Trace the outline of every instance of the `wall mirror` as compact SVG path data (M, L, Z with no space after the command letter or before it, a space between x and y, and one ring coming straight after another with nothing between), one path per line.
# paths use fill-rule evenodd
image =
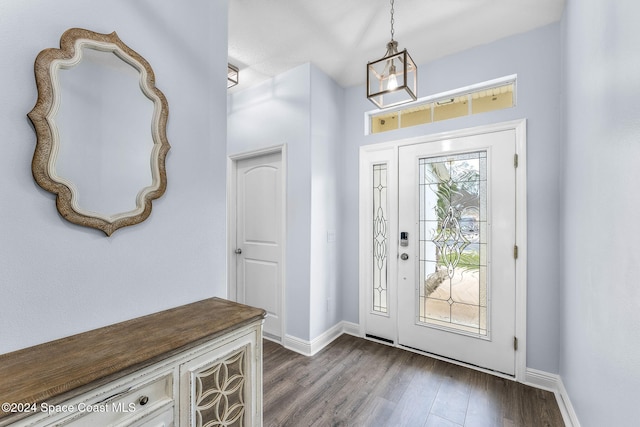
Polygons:
M78 28L72 28L64 32L60 40L60 49L52 48L41 51L35 60L35 73L38 95L36 106L27 114L35 129L37 140L32 166L33 178L44 189L57 195L56 206L61 215L72 223L99 229L109 236L117 229L142 222L151 214L152 200L162 196L166 188L165 158L170 147L166 137L168 103L161 91L155 87L155 76L147 61L121 41L116 33L102 34Z

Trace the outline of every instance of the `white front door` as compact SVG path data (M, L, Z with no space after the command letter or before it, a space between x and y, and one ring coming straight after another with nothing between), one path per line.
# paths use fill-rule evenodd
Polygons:
M239 160L236 167L236 223L235 249L236 263L236 301L249 305L265 309L268 313L264 324L264 334L273 338L282 338L282 237L283 217L282 154L277 152Z
M516 240L516 193L514 159L516 148L515 130L506 130L398 147L398 231L399 235L397 291L398 301L398 344L510 375L515 375L515 352L514 348L516 295L514 247Z

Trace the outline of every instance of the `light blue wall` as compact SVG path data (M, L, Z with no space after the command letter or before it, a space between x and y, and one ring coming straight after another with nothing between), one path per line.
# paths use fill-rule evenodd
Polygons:
M600 1L596 0L568 0L562 23L564 44L564 86L566 90L563 138L565 142L564 165L562 230L564 273L563 301L561 308L562 344L560 348L560 373L582 426L638 426L637 407L640 395L640 251L637 246L640 172L640 29L638 25L640 3L629 0Z
M338 265L340 249L337 245L337 239L340 216L338 201L340 164L337 160L341 158L344 115L344 90L329 77L316 67L311 66L311 179L312 189L311 212L312 219L311 240L310 328L310 339L315 338L342 320L341 295Z
M187 8L181 3L169 0L116 0L105 2L31 0L27 2L0 1L0 94L0 141L3 145L0 160L0 277L2 304L0 311L0 354L204 298L226 295L225 204L225 184L227 0L193 0ZM168 99L169 111L167 134L172 147L166 161L168 186L165 196L153 202L153 213L144 223L119 230L109 239L100 231L74 225L62 219L56 210L54 196L36 185L31 175L31 162L35 145L35 133L26 116L34 105L37 97L33 68L35 57L43 48L58 47L61 34L70 27L80 27L103 33L117 32L121 39L150 63L156 75L156 83Z
M368 136L364 135L364 113L373 109L373 104L366 100L364 87L356 87L346 90L345 107L345 132L342 165L344 169L341 200L343 231L339 245L343 250L341 257L344 320L358 323L358 162L359 148L364 145L518 119L527 118L528 194L528 247L527 366L552 373L558 372L559 326L559 304L561 277L559 241L560 169L560 83L560 24L552 25L472 49L426 64L419 64L419 97L454 89L512 74L517 74L517 107Z
M342 133L343 90L325 74L312 64L304 64L256 86L231 94L228 98L228 150L230 154L250 151L281 144L287 144L287 246L285 308L286 335L306 341L310 341L336 324L341 320L338 262L338 249L332 237L336 233L338 225L338 166L335 159L339 156Z
M371 136L364 136L364 113L373 108L364 95L364 86L342 90L312 65L301 66L258 86L238 92L229 97L229 152L234 153L287 143L289 148L288 208L287 327L286 333L305 340L313 339L341 320L358 323L358 160L359 146L522 118L528 119L528 249L529 253L528 298L528 367L558 373L560 270L558 238L559 233L560 127L560 27L556 24L470 50L420 67L420 95L425 96L512 74L518 74L518 104L515 108ZM334 230L337 241L330 241Z
M310 76L310 64L305 64L258 85L228 96L228 125L227 148L229 154L241 153L284 144L287 144L287 235L285 309L286 334L305 340L309 339L310 318L309 314L310 294L311 220L311 142L310 105L311 99Z

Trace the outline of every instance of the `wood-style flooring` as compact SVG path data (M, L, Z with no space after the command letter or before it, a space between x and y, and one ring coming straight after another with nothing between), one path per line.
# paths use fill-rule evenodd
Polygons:
M348 335L343 335L313 357L306 357L286 349L278 344L264 340L264 414L263 421L265 426L408 426L443 427L472 426L492 427L497 426L565 426L553 393L526 386L522 384L428 357Z

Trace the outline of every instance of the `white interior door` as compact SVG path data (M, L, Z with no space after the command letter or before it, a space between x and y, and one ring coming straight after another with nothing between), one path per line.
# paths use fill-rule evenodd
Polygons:
M283 206L282 201L282 156L280 152L267 154L238 161L236 169L236 243L235 247L236 265L236 301L265 309L267 314L264 326L264 334L273 338L282 338L282 332L282 229Z
M511 375L515 375L515 270L514 247L516 241L515 184L514 156L516 148L515 130L500 131L399 147L398 162L398 230L400 234L397 287L398 301L398 344Z

